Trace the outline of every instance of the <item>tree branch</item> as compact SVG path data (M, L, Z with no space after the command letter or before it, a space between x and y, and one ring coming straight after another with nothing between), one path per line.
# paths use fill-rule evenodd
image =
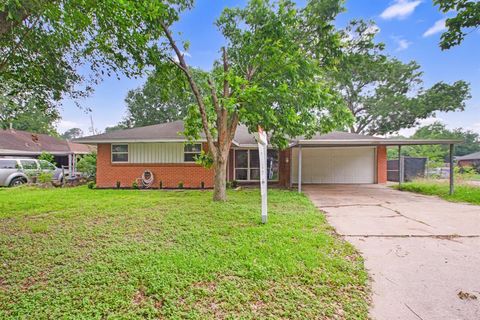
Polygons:
M167 38L179 61L174 64L182 68L180 68L185 74L192 90L198 105L201 117L202 123L209 147L214 158L218 157L217 156L217 149L214 143L213 137L210 131L206 109L203 98L197 85L191 74L188 66L185 61L184 56L179 49L170 31L166 25L162 22L161 26L165 33Z

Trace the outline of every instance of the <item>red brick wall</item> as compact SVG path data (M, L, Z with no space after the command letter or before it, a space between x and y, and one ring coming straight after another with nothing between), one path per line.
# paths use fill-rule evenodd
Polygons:
M378 146L377 149L377 183L382 184L383 184L387 182L387 151L386 146Z
M207 169L194 163L155 164L111 164L111 148L110 144L98 144L97 155L97 186L101 188L111 188L116 186L116 182L120 181L122 187L131 187L133 182L137 179L141 177L145 169L152 171L154 178L153 186L158 187L161 180L164 188L176 188L180 182L183 182L185 188L200 188L202 180L205 184L205 188L209 188L213 187L214 181L214 174L213 169Z

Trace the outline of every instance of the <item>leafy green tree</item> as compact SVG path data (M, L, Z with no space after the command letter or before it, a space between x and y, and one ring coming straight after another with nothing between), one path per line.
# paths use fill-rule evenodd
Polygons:
M450 130L442 123L437 121L432 124L420 127L416 131L411 137L413 139L453 139L465 141L464 143L456 145L454 156L461 156L479 151L480 151L480 135L470 130L465 130L461 128ZM420 145L418 146L406 146L402 148L402 155L414 157L427 157L432 165L441 165L447 161L449 156L449 147L440 145ZM389 157L398 158L397 150L389 150Z
M188 106L195 102L192 95L188 84L180 69L170 64L165 64L158 67L156 72L152 73L142 87L129 91L125 100L127 107L127 115L121 123L124 127L137 127L169 122L182 119L186 116Z
M4 83L0 83L0 128L5 129L12 127L14 129L27 131L37 133L49 134L54 136L58 135L54 126L54 122L61 118L56 108L52 108L47 104L30 96L28 92L21 92L13 96L9 96L10 93L7 87Z
M148 66L159 61L164 54L159 43L163 33L160 23L171 23L178 19L178 13L192 6L192 0L163 1L149 0L144 1L128 0L121 1L115 0L89 1L81 0L5 0L0 3L0 85L7 87L5 99L10 99L10 104L15 104L22 108L33 99L37 108L56 108L63 96L67 95L74 99L88 95L96 83L105 75L118 75L122 73L129 77L140 75Z
M256 132L259 126L269 133L271 143L281 148L287 145L288 138L303 135L309 136L316 132L327 132L341 124L347 124L352 119L350 113L325 79L325 70L330 69L338 53L339 39L333 25L333 20L341 9L340 1L308 1L303 8L288 0L273 1L263 0L252 0L243 8L226 8L216 23L227 43L221 51L221 57L214 65L213 71L196 80L183 52L188 49L188 42L179 46L172 33L170 23L162 24L168 43L176 58L167 59L182 71L192 91L196 104L189 108L186 123L186 134L195 139L202 130L206 137L210 154L213 159L215 174L214 200L226 200L226 169L228 154L234 134L239 123L246 125L250 132Z
M464 109L466 100L470 98L469 85L463 81L456 81L452 85L440 82L427 89L423 85L422 73L419 65L415 62L404 63L385 54L385 47L383 43L376 43L375 39L378 29L374 24L361 21L353 21L346 29L343 36L344 52L337 69L330 73L330 77L334 80L346 103L356 120L349 128L351 132L369 134L387 134L397 132L401 129L417 126L419 120L434 116L436 112L460 111Z
M453 11L455 12L455 16L446 20L445 24L448 30L442 34L441 39L440 46L442 50L450 49L450 48L461 44L465 37L469 33L468 29L477 28L480 24L480 2L477 0L473 1L469 0L434 0L434 4L438 5L443 13L448 13Z
M90 178L95 178L96 176L96 172L97 154L94 152L91 153L83 156L77 163L77 167L78 171L83 173L87 175Z
M55 165L56 165L55 161L54 161L55 159L53 155L47 152L42 152L38 158L40 160L48 161L49 162Z
M78 138L83 136L83 131L79 128L71 128L64 132L60 137L66 140L70 140Z
M105 128L105 133L111 132L119 130L127 129L128 128L125 124L121 123L119 124L114 126L108 127Z

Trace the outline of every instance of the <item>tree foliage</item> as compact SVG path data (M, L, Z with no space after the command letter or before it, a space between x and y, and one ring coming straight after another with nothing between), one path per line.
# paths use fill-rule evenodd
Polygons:
M461 44L461 43L472 28L477 28L480 24L480 2L476 0L475 1L469 0L434 0L434 3L439 6L442 12L447 13L454 11L455 12L455 16L446 20L446 26L448 30L442 34L441 38L440 47L444 50Z
M37 133L41 133L53 135L57 135L57 134L54 124L60 117L60 116L56 108L52 108L49 104L30 96L29 92L19 92L15 94L8 90L11 89L6 84L0 82L0 128L5 129L12 127L14 129L27 131Z
M384 134L393 133L405 128L410 128L418 125L419 120L434 116L436 112L460 111L464 109L466 100L470 98L469 85L463 81L458 81L451 84L440 82L427 89L423 85L422 72L419 65L415 62L404 63L384 53L385 44L375 42L375 37L379 29L373 24L362 21L353 21L344 32L344 54L337 69L330 73L350 110L355 118L355 123L349 128L351 132L369 134Z
M90 93L94 84L101 79L103 75L124 74L131 77L141 74L145 68L159 60L162 53L158 42L164 34L159 23L171 23L178 19L178 13L191 6L192 0L165 1L107 0L102 1L68 0L49 1L45 0L4 0L0 5L0 83L7 88L4 98L10 98L11 105L21 103L19 107L31 102L40 109L54 108L64 94L74 98L82 97Z
M129 91L125 100L127 107L127 114L124 120L120 124L124 127L135 127L144 126L168 122L183 119L186 115L189 105L195 102L185 77L181 74L181 70L170 64L164 64L157 67L156 71L149 75L145 84L139 88Z
M77 163L77 170L87 175L87 177L91 178L95 178L96 176L96 172L97 154L93 152L91 153L83 156Z
M464 142L455 146L455 156L461 156L480 151L480 135L470 130L465 130L461 128L457 128L452 130L448 129L445 124L437 121L432 124L420 127L416 131L411 138L416 139L452 139L461 140ZM414 157L427 157L431 163L441 165L448 160L449 154L449 147L440 145L420 145L416 146L406 146L402 148L402 155ZM396 150L391 150L389 157L397 158L398 156Z
M83 131L79 128L71 128L64 132L60 137L66 140L70 140L78 138L83 136Z

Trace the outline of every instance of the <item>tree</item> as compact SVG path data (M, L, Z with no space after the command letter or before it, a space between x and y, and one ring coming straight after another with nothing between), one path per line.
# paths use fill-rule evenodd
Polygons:
M410 128L418 125L419 120L434 116L436 112L460 111L464 109L466 100L470 98L469 85L463 81L457 81L450 85L442 82L437 83L426 90L423 86L422 72L419 65L415 62L404 63L383 53L386 46L381 43L376 43L374 39L379 29L373 24L362 21L353 21L346 29L343 36L344 52L337 69L330 73L330 77L334 80L346 103L356 120L354 124L349 128L351 132L369 134L386 134L398 132L401 128Z
M96 171L97 155L94 151L92 153L85 155L78 161L77 165L77 169L81 172L87 175L87 177L95 179L96 175Z
M27 92L21 92L12 96L10 94L9 87L4 83L0 83L0 128L5 129L11 128L21 130L37 133L42 133L56 136L57 134L54 124L60 117L57 109L53 108L32 96Z
M69 129L62 134L61 133L61 138L65 139L66 140L70 140L78 138L83 136L83 131L79 128L73 128Z
M437 121L432 124L420 127L416 131L411 138L416 139L455 139L464 141L464 143L456 145L454 156L461 156L479 151L480 151L480 135L470 130L465 130L461 128L450 130L442 123ZM442 165L448 160L449 154L449 147L441 145L420 145L418 146L407 146L402 148L402 155L414 157L427 157L432 165ZM397 158L396 152L392 152Z
M53 155L47 152L42 152L38 158L39 160L43 160L55 165L56 165L55 161L54 161L55 159Z
M137 127L169 122L182 119L185 117L189 105L195 102L192 95L188 84L182 74L180 74L181 70L170 64L166 64L157 67L157 71L149 75L148 79L142 87L129 91L125 100L127 107L127 115L121 123L124 127Z
M260 126L268 133L272 144L281 148L287 145L288 138L303 135L309 136L317 132L328 132L340 124L347 124L352 117L325 78L325 70L331 67L338 53L339 38L334 29L333 20L341 8L339 1L308 1L304 8L300 8L292 1L284 0L273 2L266 0L252 0L243 8L226 8L216 23L228 44L221 49L221 57L214 65L213 71L197 79L186 61L183 51L188 49L188 42L180 47L173 36L170 23L161 23L175 58L167 57L169 61L182 71L192 91L196 104L190 107L186 121L186 134L192 138L198 137L202 130L208 143L208 150L214 165L215 175L214 200L226 200L226 165L229 151L238 123L246 125L250 132L256 132Z
M442 34L441 39L440 46L442 50L450 49L450 48L461 44L468 32L464 29L477 28L480 24L480 2L467 0L434 0L434 4L438 5L443 13L447 13L453 11L455 12L455 16L446 20L445 24L448 30Z
M121 123L119 124L114 126L108 127L105 128L105 133L113 132L113 131L126 129L128 128L125 124Z
M162 46L158 43L163 34L159 22L170 23L178 19L178 13L192 6L192 0L174 0L166 2L151 0L142 1L130 0L119 1L115 0L94 1L76 0L58 0L54 1L42 0L4 0L0 5L0 84L8 88L4 97L11 104L17 104L20 109L27 103L35 100L35 106L41 109L55 109L64 94L74 99L88 95L92 90L92 85L96 84L103 76L122 73L129 77L140 75L148 66L153 65L160 59ZM77 71L83 66L82 72ZM90 73L84 72L90 68Z

